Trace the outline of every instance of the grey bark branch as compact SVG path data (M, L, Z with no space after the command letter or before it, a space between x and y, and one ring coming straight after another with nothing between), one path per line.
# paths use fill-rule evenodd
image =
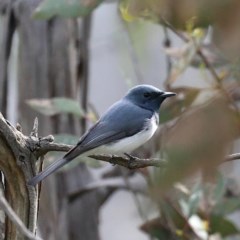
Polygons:
M140 159L136 157L130 157L132 158L113 155L90 155L91 158L102 161L112 163L110 164L115 164L131 169L135 169L142 168L150 166L161 167L166 166L166 162L165 160L153 159ZM39 140L35 139L29 139L29 146L30 144L32 150L37 152L37 156L44 154L51 151L59 151L66 152L70 150L73 146L64 144L61 144L50 142L48 137Z
M167 163L167 161L163 159L141 159L136 157L128 158L130 157L125 157L114 155L90 155L91 158L102 161L111 163L112 164L116 164L130 169L134 169L143 168L151 166L158 167L165 167ZM38 155L47 154L45 153L53 151L66 152L68 151L74 146L70 145L62 144L51 142L53 141L53 137L51 134L49 137L43 138L39 140L37 148L38 148ZM229 155L225 157L225 159L223 163L236 160L240 160L240 153L235 153ZM36 146L36 142L32 145Z
M31 240L42 240L41 238L37 237L31 232L29 231L21 220L16 214L6 200L2 193L0 191L0 205L1 209L5 212L10 219L17 227L20 232L26 237Z
M99 160L122 166L131 169L135 169L142 168L150 166L161 167L165 167L167 163L165 160L157 159L142 159L135 157L124 157L113 155L91 155L89 157Z

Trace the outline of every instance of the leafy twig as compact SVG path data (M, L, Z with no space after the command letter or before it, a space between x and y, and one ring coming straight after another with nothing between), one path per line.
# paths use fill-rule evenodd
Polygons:
M215 80L217 84L217 86L221 89L223 93L232 104L238 114L239 116L240 114L238 110L238 106L237 105L229 94L225 89L221 87L220 82L221 84L221 79L214 68L209 62L207 58L202 51L201 48L198 47L197 52L196 52L202 60L206 67L208 69ZM165 26L175 33L175 34L185 42L189 42L190 38L186 37L185 35L178 31L168 22L164 19L162 18L161 20L164 25Z

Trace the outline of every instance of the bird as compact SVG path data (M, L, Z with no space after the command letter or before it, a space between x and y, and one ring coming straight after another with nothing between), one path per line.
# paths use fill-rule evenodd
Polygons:
M119 154L131 152L145 143L151 138L157 129L159 124L159 111L162 103L166 98L177 95L176 93L163 91L151 85L142 84L144 85L138 85L130 89L124 97L112 105L100 118L79 140L75 146L66 153L63 157L49 165L46 169L39 173L30 180L27 184L34 186L36 185L48 176L74 159L79 156L88 156L92 154Z

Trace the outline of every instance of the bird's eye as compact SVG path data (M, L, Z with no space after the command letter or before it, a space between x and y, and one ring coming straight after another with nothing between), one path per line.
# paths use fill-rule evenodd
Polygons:
M145 92L144 95L145 98L149 98L151 95L149 92Z

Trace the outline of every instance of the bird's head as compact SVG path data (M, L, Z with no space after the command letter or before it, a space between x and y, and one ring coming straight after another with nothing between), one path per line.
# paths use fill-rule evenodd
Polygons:
M177 95L176 94L172 92L165 92L153 86L149 85L138 85L129 90L127 94L124 98L133 103L143 108L154 111L158 112L161 104L166 98L173 96Z

